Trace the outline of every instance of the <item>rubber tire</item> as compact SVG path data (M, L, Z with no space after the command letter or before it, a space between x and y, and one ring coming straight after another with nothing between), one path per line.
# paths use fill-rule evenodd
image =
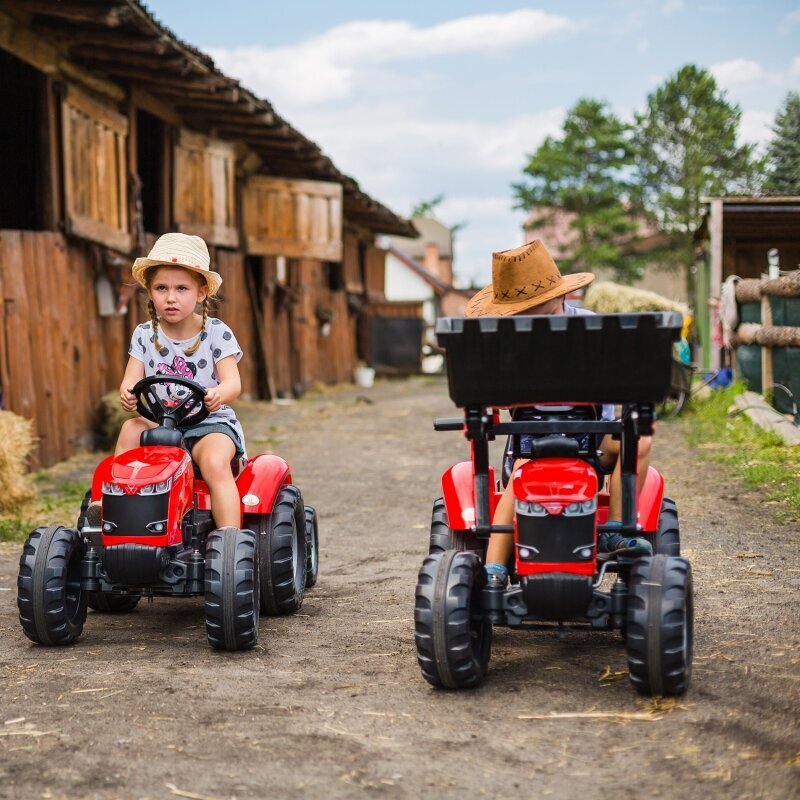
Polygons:
M318 521L316 510L311 506L304 506L305 526L306 556L306 570L305 589L313 588L317 581L319 568L319 550Z
M122 595L108 594L100 592L88 592L87 603L88 607L98 613L119 614L129 613L136 608L141 598L133 595Z
M429 554L445 551L451 549L459 551L469 551L483 553L477 541L468 531L455 531L450 529L444 500L440 497L435 500L433 504L429 545Z
M626 643L627 647L629 676L632 684L641 693L647 695L681 695L688 687L691 675L693 638L693 590L691 566L685 558L656 555L651 557L637 559L631 568L628 590Z
M684 365L676 363L672 365L671 382L669 393L664 399L657 410L657 417L662 418L674 418L680 415L686 404L690 391L691 372L690 368Z
M85 494L80 507L76 528L80 532L85 525L87 509L91 502L91 487Z
M25 635L32 641L42 645L55 646L71 644L81 635L87 614L87 593L79 588L68 591L67 581L80 582L80 564L84 551L83 541L76 530L59 526L36 528L29 536L20 558L17 584L19 617Z
M481 593L485 583L485 573L480 559L475 553L452 550L427 555L419 572L415 603L415 639L418 661L423 677L431 685L448 689L459 689L476 687L482 682L487 672L491 654L492 626L487 620L474 618L474 614L480 611Z
M205 561L205 613L207 637L212 649L235 651L250 649L257 644L259 631L259 564L256 534L250 530L228 527L213 531L207 538Z
M290 485L280 488L272 513L263 519L259 533L259 546L261 562L261 595L262 611L272 616L295 613L302 607L306 580L305 534L305 513L301 493L296 487Z
M654 554L660 554L668 556L680 556L680 535L678 514L676 502L665 496L662 501L657 532L649 538L653 546Z

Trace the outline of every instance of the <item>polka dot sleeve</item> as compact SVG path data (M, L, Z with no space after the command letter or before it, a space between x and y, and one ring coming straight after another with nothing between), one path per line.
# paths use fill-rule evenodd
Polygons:
M146 355L147 351L146 346L148 336L149 338L149 323L146 325L140 325L135 328L133 332L128 352L129 355L141 361L146 361ZM148 330L144 330L146 326Z
M211 318L210 323L211 334L210 339L213 359L215 363L229 356L233 355L237 364L241 360L243 353L231 329L224 323L220 320Z

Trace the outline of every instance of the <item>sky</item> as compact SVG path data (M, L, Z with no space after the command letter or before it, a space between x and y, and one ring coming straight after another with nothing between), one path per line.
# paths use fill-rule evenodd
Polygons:
M356 179L364 191L405 217L417 202L444 195L435 215L446 225L464 224L456 234L454 271L462 285L491 281L491 252L521 245L524 214L515 209L511 184L521 180L527 159L548 135L558 136L566 113L581 96L604 100L617 115L629 120L646 105L646 97L687 62L711 70L730 101L742 108L741 140L766 146L775 114L790 91L800 91L800 0L705 0L580 0L527 3L511 0L404 0L305 0L258 2L251 0L147 0L151 12L181 39L212 55L220 69L272 104L278 113L322 148L340 170Z

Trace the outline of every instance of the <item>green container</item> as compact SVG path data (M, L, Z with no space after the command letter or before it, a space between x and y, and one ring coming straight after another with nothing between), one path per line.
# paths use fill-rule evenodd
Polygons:
M794 413L792 398L788 392L794 397L794 402L800 407L800 347L776 347L772 349L773 357L773 382L787 388L787 392L776 386L773 393L773 406L782 413Z
M760 345L742 345L736 348L736 375L737 379L742 380L747 384L749 389L759 393L762 393L762 364L761 349Z
M738 304L739 323L761 323L761 302L748 302Z
M770 296L769 300L772 316L772 325L777 326L783 326L800 327L800 297L784 297Z

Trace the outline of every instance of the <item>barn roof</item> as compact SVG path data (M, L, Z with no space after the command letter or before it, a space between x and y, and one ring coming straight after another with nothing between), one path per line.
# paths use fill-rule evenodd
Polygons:
M417 232L411 224L362 191L354 179L342 173L319 147L279 115L271 105L219 70L210 56L184 42L157 20L148 8L138 0L30 0L21 8L32 14L31 26L35 33L57 43L67 51L71 60L87 68L140 87L169 105L187 122L224 138L244 141L263 161L262 172L286 177L338 182L343 186L344 212L347 219L376 233L416 236Z

